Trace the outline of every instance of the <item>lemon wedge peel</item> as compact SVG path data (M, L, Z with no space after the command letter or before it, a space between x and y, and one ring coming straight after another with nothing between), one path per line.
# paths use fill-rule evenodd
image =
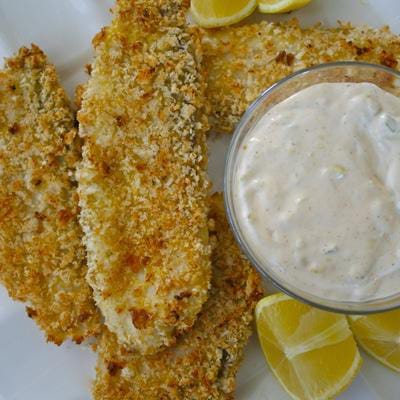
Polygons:
M315 334L308 337L303 342L292 345L285 343L285 338L276 331L278 324L272 324L264 330L260 325L264 323L268 325L268 319L263 315L268 308L277 305L281 302L288 301L295 305L300 303L283 294L277 294L262 299L258 304L255 311L259 337L267 361L273 373L282 386L294 399L303 400L325 400L337 396L348 388L361 368L362 360L345 316L327 313L333 322L328 326ZM306 367L305 372L302 368L303 355L312 352L322 351L322 356L326 355L323 348L343 344L346 348L350 348L354 354L351 364L337 382L332 382L324 388L319 388L318 395L309 392L310 385L307 385L307 377L312 385L319 384L318 379L306 374L313 370ZM306 333L310 318L318 318L326 312L307 306L303 305L300 307L309 309L305 316L303 327L299 326L290 338L296 340L296 333ZM292 390L285 379L291 372L297 383L300 394ZM273 360L278 352L282 352L282 358L275 366ZM283 363L287 365L286 375L282 374ZM273 314L273 321L277 316ZM273 337L268 335L269 330ZM274 357L270 355L276 353Z
M228 8L225 15L215 15L214 6L221 2L228 6L230 3L223 0L192 0L190 9L192 17L199 26L206 28L210 28L226 26L236 23L251 15L257 7L257 0L237 0L237 2L242 2L244 6L230 15Z
M311 2L311 0L258 0L258 10L262 13L274 14L277 13L283 13L296 10L305 6Z

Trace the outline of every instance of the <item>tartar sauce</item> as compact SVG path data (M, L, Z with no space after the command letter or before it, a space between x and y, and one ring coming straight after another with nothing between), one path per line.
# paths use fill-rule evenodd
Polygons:
M400 99L370 83L322 83L304 89L270 109L247 135L238 153L233 184L233 199L235 212L241 231L256 257L264 264L268 263L279 276L296 287L315 295L334 300L359 301L382 298L400 291Z

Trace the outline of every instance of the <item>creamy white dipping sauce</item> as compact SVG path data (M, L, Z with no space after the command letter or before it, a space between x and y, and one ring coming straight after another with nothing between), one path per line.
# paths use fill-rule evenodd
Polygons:
M233 203L238 224L252 251L262 264L269 264L279 276L296 287L315 295L334 300L358 301L385 297L400 292L400 99L370 83L322 83L302 90L269 110L246 136L238 152L233 183Z

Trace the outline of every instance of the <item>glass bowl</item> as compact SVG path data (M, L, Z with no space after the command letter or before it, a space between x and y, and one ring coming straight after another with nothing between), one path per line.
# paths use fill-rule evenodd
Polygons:
M266 112L275 105L299 91L314 84L327 82L331 83L346 82L370 82L395 95L400 97L400 73L384 66L358 62L339 62L324 64L298 71L275 84L262 93L256 101L249 107L236 128L228 150L225 168L224 183L224 198L228 219L237 241L245 254L250 261L264 278L270 281L280 290L293 297L317 307L330 311L351 314L364 314L381 312L400 307L400 287L399 293L385 298L361 301L345 301L323 298L308 292L288 282L267 263L257 258L239 225L233 200L232 190L236 166L238 150L246 136Z

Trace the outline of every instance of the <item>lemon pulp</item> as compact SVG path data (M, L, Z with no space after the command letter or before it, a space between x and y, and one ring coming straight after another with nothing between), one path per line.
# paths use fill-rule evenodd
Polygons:
M191 5L191 13L195 21L202 27L216 27L229 25L238 22L248 16L256 9L257 5L256 0L192 0Z
M349 317L350 325L357 341L366 352L387 366L399 372L400 372L400 309L378 314L363 316L355 316Z
M283 294L277 294L261 299L256 308L256 320L259 339L266 359L273 372L286 391L295 399L314 400L328 399L336 396L349 386L359 371L362 363L361 357L345 316L320 310L294 300Z

